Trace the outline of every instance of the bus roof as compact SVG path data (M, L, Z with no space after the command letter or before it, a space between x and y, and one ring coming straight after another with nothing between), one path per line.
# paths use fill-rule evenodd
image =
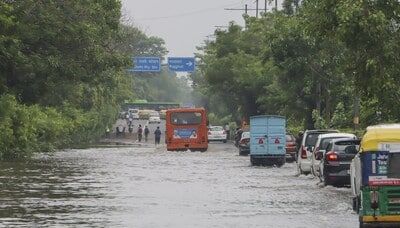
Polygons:
M261 118L269 118L273 117L276 118L280 118L285 119L285 118L284 116L274 115L259 115L255 116L251 116L250 119Z
M167 111L168 113L175 112L192 112L201 111L205 111L205 109L203 108L178 108L174 109L168 109Z
M382 143L400 143L400 124L387 124L383 125L377 125L368 127L366 132L361 142L361 152L376 151L380 150L379 149L379 144Z

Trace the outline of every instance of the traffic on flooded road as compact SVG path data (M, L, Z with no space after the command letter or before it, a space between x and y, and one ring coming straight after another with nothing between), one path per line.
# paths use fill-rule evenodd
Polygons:
M0 190L0 224L12 227L53 227L57 226L70 227L233 227L356 227L358 221L351 208L351 192L349 188L322 187L316 179L310 176L297 176L295 163L288 163L280 168L272 167L252 167L248 157L239 156L235 147L230 143L217 143L210 143L208 152L167 152L165 147L156 149L153 145L138 147L104 148L60 151L53 154L43 154L36 156L31 162L22 162L15 164L4 162L0 164L0 176L2 184Z
M120 0L73 1L51 0L2 0L0 4L0 227L87 227L190 228L194 227L273 228L339 228L400 227L400 0L394 0L263 0L172 0L166 1Z

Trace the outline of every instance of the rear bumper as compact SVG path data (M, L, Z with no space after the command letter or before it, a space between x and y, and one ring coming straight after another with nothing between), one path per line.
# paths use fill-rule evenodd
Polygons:
M285 156L284 154L280 155L258 155L250 154L250 159L252 164L259 164L272 165L280 163L285 163Z
M286 148L286 153L289 154L296 154L296 147L286 147L285 150Z
M207 150L208 148L208 144L189 143L188 143L176 143L172 144L167 144L167 149L168 151L179 150L186 150L190 149L201 150Z
M228 139L226 138L208 138L208 141L225 141Z
M326 178L331 182L339 182L345 184L350 184L350 174L349 169L350 171L350 165L346 164L342 164L344 165L335 166L325 165L324 169L324 173L325 177Z

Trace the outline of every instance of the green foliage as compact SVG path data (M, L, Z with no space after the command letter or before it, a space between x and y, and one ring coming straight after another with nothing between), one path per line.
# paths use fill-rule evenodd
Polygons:
M223 116L227 113L232 113L233 121L259 114L277 114L286 116L292 129L296 129L298 125L307 128L344 127L351 127L351 121L356 109L354 99L359 96L361 103L361 126L382 122L400 121L400 81L399 72L400 34L399 23L400 4L397 0L383 1L358 1L306 0L301 2L292 0L285 0L283 10L264 14L262 18L246 17L246 29L231 23L227 30L215 32L216 40L207 42L200 50L203 52L199 56L202 62L199 80L196 85L195 92L203 95L202 103L208 104L211 111ZM212 105L217 96L225 98L218 100L218 107Z
M208 113L208 120L210 125L217 125L224 126L231 123L232 116L231 115L223 116L224 117L219 116L214 113Z
M341 102L339 102L336 107L335 111L331 119L331 123L330 126L334 128L343 128L350 125L349 124L349 123L347 115L344 104Z
M312 113L312 117L314 121L314 125L316 129L326 129L328 128L327 124L324 119L320 114L318 110L314 109Z
M156 37L148 37L138 29L128 25L121 25L121 2L117 0L89 1L45 1L28 0L24 1L0 1L0 8L0 159L20 159L28 157L34 152L47 151L90 143L102 136L106 128L115 122L120 105L125 100L133 97L135 81L125 71L131 64L131 56L144 54L165 55L164 41Z
M140 73L134 74L135 79L133 83L134 91L136 97L150 101L159 101L172 102L185 103L191 101L191 93L188 78L185 76L178 77L175 73L170 71L164 68L159 74Z

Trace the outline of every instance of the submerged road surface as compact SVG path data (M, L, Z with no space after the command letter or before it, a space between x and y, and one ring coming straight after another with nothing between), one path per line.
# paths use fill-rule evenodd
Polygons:
M160 227L241 227L245 228L252 227L335 227L340 228L357 227L357 217L351 210L350 190L346 188L320 187L315 179L306 176L296 177L294 164L287 164L280 168L250 167L249 158L237 156L237 149L229 144L210 144L210 150L206 153L192 152L167 152L161 148L108 148L64 151L49 155L41 155L28 163L0 163L0 227L147 227L151 228Z

